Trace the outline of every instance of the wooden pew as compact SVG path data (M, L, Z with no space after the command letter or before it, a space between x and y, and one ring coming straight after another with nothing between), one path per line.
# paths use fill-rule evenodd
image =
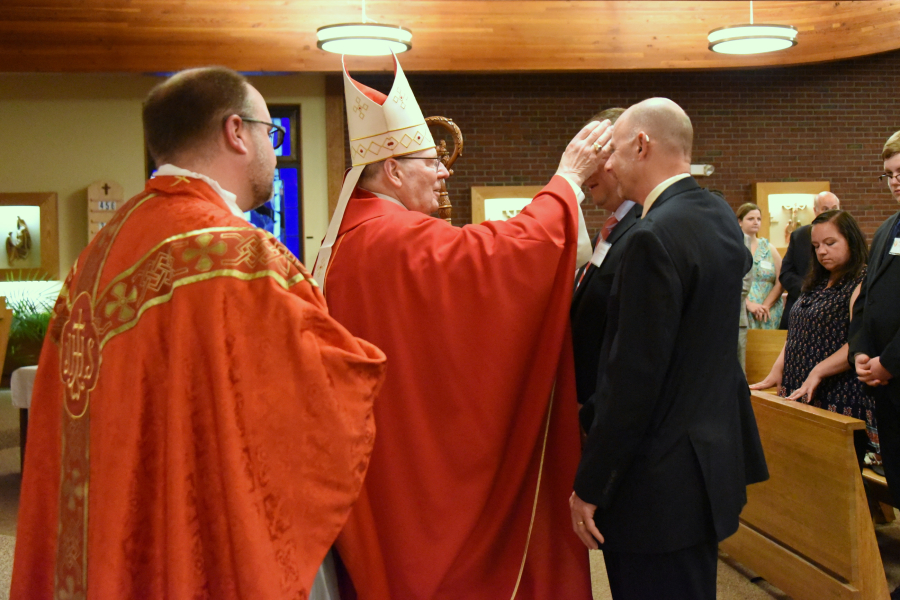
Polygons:
M875 472L870 468L864 468L862 471L862 477L866 485L866 489L868 496L879 506L872 508L873 512L877 510L882 514L876 516L876 523L887 523L895 521L894 506L895 503L890 493L885 477Z
M785 342L787 332L783 330L762 330L754 329L748 331L746 358L747 377L748 383L754 383L762 380L767 376L779 354ZM895 520L893 509L894 502L889 492L885 478L866 467L862 472L862 476L866 483L869 494L880 506L881 516L879 522L890 522ZM776 392L773 387L771 391Z
M720 545L721 549L797 600L852 599L888 600L889 596L885 574L876 541L853 441L854 431L866 429L862 421L792 401L787 401L765 392L752 392L752 401L770 474L769 481L748 487L748 502L742 513L739 531Z
M786 340L786 330L771 330L749 329L747 333L746 364L746 374L747 380L750 384L762 381L768 375Z

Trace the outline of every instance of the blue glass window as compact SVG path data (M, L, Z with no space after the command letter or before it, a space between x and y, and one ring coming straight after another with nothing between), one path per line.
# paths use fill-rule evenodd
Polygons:
M301 162L298 142L299 136L299 106L269 106L273 123L283 126L287 132L282 146L276 150L277 164L275 175L273 198L261 207L245 213L245 217L253 224L268 231L288 248L298 259L303 260L303 236L302 203L300 182Z

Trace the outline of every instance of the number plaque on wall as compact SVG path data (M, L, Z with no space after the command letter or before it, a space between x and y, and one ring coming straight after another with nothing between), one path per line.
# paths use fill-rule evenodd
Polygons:
M88 188L88 243L94 237L99 230L109 222L115 212L123 203L123 187L118 183L111 180L101 180L93 182Z

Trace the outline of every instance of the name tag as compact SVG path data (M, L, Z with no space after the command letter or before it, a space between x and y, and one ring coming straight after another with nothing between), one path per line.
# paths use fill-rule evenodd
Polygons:
M900 238L894 238L892 246L889 252L892 255L900 255Z
M603 240L598 240L597 244L592 255L590 262L597 267L600 267L608 252L611 247L611 244Z
M774 269L774 265L772 262L768 261L761 261L759 265L761 269Z

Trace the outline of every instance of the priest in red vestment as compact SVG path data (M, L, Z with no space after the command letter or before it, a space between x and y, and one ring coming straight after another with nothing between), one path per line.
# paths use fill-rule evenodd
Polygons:
M353 337L329 315L316 282L283 245L239 216L271 196L276 147L283 133L273 126L263 97L238 74L221 67L183 71L156 88L144 104L144 121L149 149L161 167L144 191L126 203L80 256L63 286L43 350L34 391L12 583L12 598L164 598L276 600L307 598L316 572L360 492L374 440L372 404L384 376L384 354L373 345Z
M599 149L609 137L608 122L590 124L569 144L554 178L520 215L508 221L456 227L428 215L436 211L440 180L448 176L400 67L395 63L394 86L387 96L345 77L353 165L314 271L324 290L331 312L354 334L367 338L384 350L391 364L374 412L379 432L363 491L336 546L354 590L342 590L342 599L379 600L546 600L591 598L587 553L572 532L565 508L580 453L571 356L561 361L567 335L567 316L576 264L580 185L599 166Z

